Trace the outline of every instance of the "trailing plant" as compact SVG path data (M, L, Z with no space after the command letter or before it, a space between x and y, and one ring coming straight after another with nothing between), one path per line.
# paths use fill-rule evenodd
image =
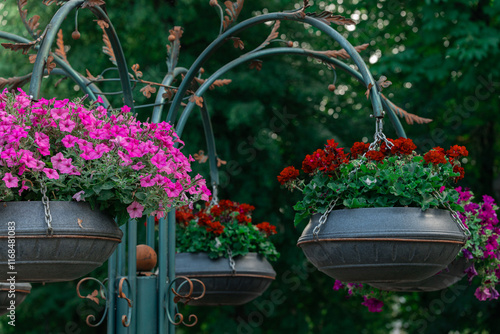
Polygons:
M279 175L277 180L289 190L300 189L304 198L293 206L296 212L295 225L315 214L325 213L331 203L336 203L335 209L352 208L412 206L419 207L423 210L433 207L449 206L453 209L461 210L457 202L459 194L449 185L464 177L464 170L460 163L460 158L467 156L468 152L464 146L453 146L447 151L440 147L436 147L422 155L416 153L416 146L411 139L399 138L394 140L388 139L376 145L360 142L355 142L348 153L332 139L328 140L324 148L307 155L302 163L303 178L299 178L300 172L294 166L286 167Z
M460 194L457 203L464 209L458 213L462 222L469 228L470 236L457 257L465 257L470 265L463 271L468 277L469 285L475 281L479 284L474 294L477 299L482 301L498 299L499 295L496 286L500 280L500 247L498 243L500 232L498 225L498 218L496 212L499 208L492 197L484 195L481 202L473 202L474 196L472 192L459 187L454 189ZM361 296L363 300L362 305L367 306L370 312L381 312L384 304L393 296L395 292L383 291L366 284L360 284L346 283L336 280L332 289L336 291L343 289L347 291L348 296Z
M256 252L271 261L276 261L279 255L273 243L268 239L271 235L276 234L276 227L266 222L254 224L251 216L256 207L245 203L241 204L228 200L220 200L219 204L212 205L208 202L205 206L198 205L195 211L188 206L184 206L176 210L176 248L177 252L187 252L191 253L200 252L208 253L209 257L213 259L223 257L245 255L251 252Z
M84 98L75 101L50 99L33 100L20 89L17 95L4 90L0 95L0 179L0 201L42 200L44 186L49 200L68 201L86 201L123 223L129 218L136 218L151 214L161 217L166 212L177 206L189 204L200 199L208 200L210 193L205 184L205 180L199 175L193 178L189 177L191 157L184 156L176 145L184 145L176 135L172 126L166 122L152 123L138 121L126 105L119 110L110 111L96 103L84 106Z

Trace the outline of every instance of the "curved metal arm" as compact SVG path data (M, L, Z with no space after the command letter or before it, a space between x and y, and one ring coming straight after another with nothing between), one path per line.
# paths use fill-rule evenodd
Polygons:
M228 30L211 43L195 61L186 75L175 96L167 117L167 121L174 122L183 97L187 90L190 83L203 64L210 56L214 52L231 36L260 23L278 20L291 20L309 24L317 28L338 42L346 51L351 57L359 69L366 86L372 85L371 90L371 100L375 117L382 117L382 108L381 99L378 94L375 82L364 62L352 45L338 32L328 25L314 18L306 16L302 18L295 13L272 13L249 19L240 23Z
M208 153L211 182L212 186L215 187L219 185L219 174L217 164L217 157L215 141L213 130L209 113L207 109L205 100L204 99L203 106L201 109L202 121L204 129Z
M342 62L334 58L331 58L325 55L301 49L287 48L271 48L248 54L236 59L220 68L201 85L196 92L196 96L202 96L214 81L228 71L233 68L252 59L271 55L282 54L293 54L318 58L319 59L325 62L330 63L352 75L354 77L361 82L364 82L361 74ZM191 113L194 106L194 102L189 102L183 112L176 126L176 133L181 137L187 120ZM390 106L386 102L386 107L390 115L390 119L394 126L398 135L401 137L406 137L406 135L399 120Z
M157 93L155 101L155 106L153 110L151 122L156 123L160 122L165 101L163 95L165 92L165 87L160 86ZM161 85L170 86L174 78L181 74L185 74L189 71L185 68L175 68L171 74L169 70L169 72L164 78Z
M46 28L46 34L41 43L38 51L36 60L34 64L32 77L31 79L29 93L34 99L38 99L40 94L41 82L42 80L44 67L48 57L50 50L59 28L63 21L69 13L69 12L83 4L84 0L71 0L63 5L56 13Z
M123 52L119 39L109 17L107 15L99 6L95 6L90 8L93 14L100 19L106 21L108 26L105 30L111 44L116 60L121 83L122 88L123 92L123 96L124 104L130 107L132 113L134 113L134 103L130 81L126 59Z
M98 87L78 72L76 71L67 63L58 56L54 54L54 61L60 68L63 73L58 73L57 68L50 73L55 72L54 74L65 75L71 78L93 101L97 100L96 94L99 95L102 93ZM31 42L31 41L23 37L13 34L1 31L0 32L0 37L7 40L18 43L27 43ZM104 107L108 108L110 106L109 102L105 96L103 97ZM45 76L45 70L44 73Z

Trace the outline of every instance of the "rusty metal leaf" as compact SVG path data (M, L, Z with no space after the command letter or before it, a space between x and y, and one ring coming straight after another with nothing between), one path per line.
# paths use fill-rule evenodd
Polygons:
M93 301L97 304L99 304L99 300L97 296L98 296L98 292L99 291L95 290L90 294L85 297L85 298L89 299Z
M60 1L56 0L43 0L42 3L47 6L51 5L53 3L59 4Z
M34 64L36 60L37 56L36 54L31 54L33 55L29 55L29 62L32 64Z
M366 98L369 99L370 95L370 91L373 86L373 85L371 82L367 87L367 91L365 93Z
M387 80L387 77L383 76L381 76L377 82L378 86L379 84L380 89L390 87L388 86L392 85L392 82Z
M0 77L0 90L2 90L7 87L10 86L10 90L15 90L19 87L23 86L29 82L31 78L31 73L27 74L27 75L19 77L4 78Z
M221 167L222 165L226 165L227 163L227 161L223 160L218 157L217 158L217 167Z
M312 51L312 52L326 55L326 56L334 58L339 58L346 59L350 58L350 56L345 49L340 49L342 50L338 50L318 51ZM369 45L370 44L366 43L358 46L355 46L354 49L358 52L360 52L366 49Z
M108 55L111 62L115 65L117 65L116 58L108 36L106 32L105 28L109 27L109 25L106 21L102 20L97 20L98 25L100 26L103 32L103 41L105 45L102 49L104 54Z
M97 78L92 75L88 69L86 69L87 78L90 80L97 80Z
M232 23L236 21L241 11L243 6L244 0L238 0L234 3L230 1L225 1L224 4L226 6L226 10L225 10L228 15L224 17L223 26L223 30L226 30Z
M260 71L262 68L262 61L260 60L255 60L251 61L251 62L249 66L250 69L257 69L255 70Z
M176 89L168 89L168 87L165 91L165 93L163 93L162 97L165 99L169 100L174 96L177 91Z
M399 107L390 101L388 99L384 94L380 94L383 99L391 106L393 110L399 117L404 118L407 124L411 125L415 123L420 124L426 124L432 122L433 120L428 118L424 118L414 114L408 112Z
M153 94L156 93L156 88L151 86L152 85L147 85L140 90L140 91L145 97L150 98L152 93Z
M140 66L138 65L140 64L134 64L133 66L132 64L132 69L134 73L137 78L141 78L143 76L143 72L141 71L139 71Z
M100 6L105 4L105 1L101 0L87 0L82 4L82 8L92 7L96 6Z
M203 107L203 97L194 95L193 95L189 98L189 102L196 103L199 107Z
M183 28L180 26L175 26L174 28L169 30L170 34L170 35L174 36L176 40L180 40L183 34Z
M240 48L242 51L244 48L244 44L242 40L241 42L241 39L237 37L230 37L230 38L233 42L234 49L235 48Z
M354 25L357 23L351 19L343 17L344 16L339 15L335 15L331 12L327 11L324 11L320 13L306 13L307 16L315 18L320 21L328 25L332 23L339 25Z
M54 58L52 55L49 55L46 62L46 67L48 74L56 67L56 64L53 62Z
M254 50L252 51L254 52L261 49L265 47L274 39L278 38L279 34L278 30L280 26L280 20L276 21L271 32L264 42L258 47Z
M230 84L233 81L230 79L221 79L214 81L214 83L208 88L211 90L215 89L217 87L222 87L222 86Z
M36 44L42 40L45 35L46 31L42 34L42 35L35 40L31 42L27 43L1 43L2 46L7 49L14 51L22 50L22 54L27 54L29 50L31 50Z
M67 63L69 63L67 59L66 50L65 52L65 47L63 39L63 33L61 28L58 32L57 37L56 46L57 44L57 49L55 50L55 54L59 56Z
M193 154L193 158L201 164L202 163L206 163L208 159L208 156L204 154L204 152L203 150L199 150L199 152Z

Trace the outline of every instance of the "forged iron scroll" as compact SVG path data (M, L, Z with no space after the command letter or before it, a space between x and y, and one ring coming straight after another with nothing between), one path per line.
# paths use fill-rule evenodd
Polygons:
M122 325L125 327L129 327L131 319L132 313L132 301L128 298L127 297L123 291L123 283L126 282L129 292L131 288L130 284L127 278L126 277L122 277L119 282L118 294L118 298L121 298L126 300L128 305L128 310L127 315L122 315L121 322L122 320Z
M86 277L88 278L81 279L78 283L76 289L78 297L85 299L89 299L99 305L99 300L98 296L100 295L102 299L106 301L106 306L103 314L101 319L97 323L93 324L90 322L95 321L96 317L91 314L86 317L86 324L90 327L96 327L102 324L107 315L108 307L108 301L106 297L106 290L105 283L107 279L103 282L100 281L92 277ZM81 284L90 280L98 283L100 287L99 292L96 290L92 293L88 295L84 296L81 294L80 289Z
M205 286L203 282L197 279L190 279L184 276L180 276L172 280L169 285L167 291L171 290L174 295L173 302L176 304L180 302L184 304L188 304L192 300L198 300L204 297L206 290ZM184 320L185 316L178 311L177 304L175 307L174 313L172 316L169 311L168 305L171 301L167 294L167 297L165 298L167 305L167 315L169 320L172 324L177 326L181 324L187 327L192 327L196 325L198 321L197 315L192 314L187 317L189 321L187 324ZM202 293L197 297L192 296L194 286L193 281L200 284L202 288ZM189 292L184 295L178 292L185 284L189 284ZM179 280L185 280L177 287L177 291L173 285ZM176 317L180 320L175 321Z

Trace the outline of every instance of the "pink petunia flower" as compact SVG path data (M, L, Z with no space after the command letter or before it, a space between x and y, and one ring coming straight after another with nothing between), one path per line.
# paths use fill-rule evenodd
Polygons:
M142 205L135 201L132 204L127 207L127 211L129 214L130 218L141 218L144 208Z
M14 176L10 173L5 173L4 177L1 179L5 182L6 186L6 187L11 188L18 187L18 185L19 179L15 176Z
M49 179L59 179L59 175L56 170L49 168L44 168L43 171Z

